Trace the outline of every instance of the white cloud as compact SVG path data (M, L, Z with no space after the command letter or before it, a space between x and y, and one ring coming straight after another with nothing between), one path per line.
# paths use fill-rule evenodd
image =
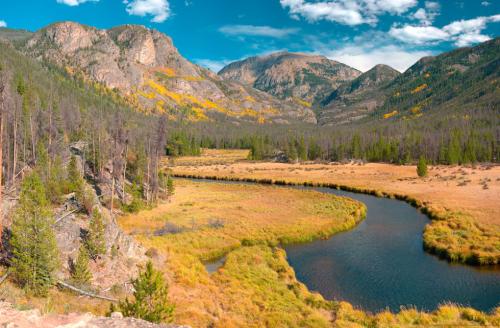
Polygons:
M432 24L435 19L440 13L440 4L437 2L430 1L426 1L425 4L425 8L420 8L410 17L419 20L421 25L427 26L432 25Z
M375 24L378 20L377 16L384 14L400 15L417 5L418 0L325 0L312 2L305 0L280 0L281 6L289 11L292 18L298 19L302 17L312 22L323 20L335 22L346 25Z
M133 0L131 1L125 0L124 3L127 4L126 11L131 15L135 15L143 17L146 16L152 16L151 22L157 23L161 23L165 21L170 15L170 8L168 0Z
M1 20L0 21L0 27L7 27L7 23L5 21Z
M389 32L391 36L401 41L409 43L419 44L423 44L431 42L448 40L449 34L441 29L431 26L418 26L406 25L402 27L392 27Z
M86 2L97 2L100 0L55 0L58 2L56 3L64 4L70 6L77 6Z
M491 3L487 1L483 1L482 0L481 5L486 7L490 5L491 5Z
M297 33L300 29L292 28L275 28L268 26L241 25L240 25L227 25L219 28L219 32L227 35L236 36L261 36L266 37L281 38Z
M493 15L495 16L483 17L478 17L473 19L456 21L449 24L441 28L430 26L419 26L405 25L401 27L397 26L393 26L388 33L395 38L406 43L421 44L446 41L452 41L458 46L466 46L474 43L488 41L490 37L481 33L486 27L488 23L500 21L500 15Z
M361 71L365 72L378 64L385 64L390 66L401 72L403 72L422 57L432 55L430 51L409 50L393 45L388 45L376 48L366 47L355 45L347 45L349 46L327 52L321 53L331 59L344 63Z

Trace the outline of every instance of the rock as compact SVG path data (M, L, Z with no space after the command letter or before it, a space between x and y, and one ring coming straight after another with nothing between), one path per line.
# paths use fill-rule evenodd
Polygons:
M218 74L223 78L237 81L254 87L282 99L289 99L304 103L317 104L341 84L355 78L361 74L358 70L341 63L331 60L323 56L284 52L279 52L259 57L253 57L240 61L232 63L222 69Z
M110 317L114 319L118 319L116 318L120 319L123 318L123 314L120 312L115 312L111 313Z
M155 324L143 320L132 318L124 318L122 314L118 312L113 313L112 317L98 317L91 314L73 314L61 315L55 314L41 315L38 310L20 311L12 307L10 303L0 302L0 327L11 328L103 328L190 328L187 326L183 326L172 324Z

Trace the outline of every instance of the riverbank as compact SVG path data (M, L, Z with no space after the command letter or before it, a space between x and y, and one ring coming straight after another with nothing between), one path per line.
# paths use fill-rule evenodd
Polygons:
M302 242L328 237L337 232L350 229L363 219L365 211L364 205L351 199L315 192L256 185L222 184L184 180L176 180L176 192L172 202L162 204L152 210L120 218L119 223L124 230L132 235L152 252L165 255L168 264L165 270L170 275L171 293L170 298L176 305L176 322L188 324L197 327L213 326L218 327L260 327L264 326L283 327L329 327L334 303L324 300L321 295L311 292L295 278L295 273L288 264L285 252L276 246L283 243ZM211 275L205 269L203 262L223 255L228 254L224 266Z
M415 166L400 166L385 164L367 164L363 165L351 164L342 165L308 164L258 163L245 161L233 163L212 165L184 165L171 167L174 175L182 177L203 178L233 181L248 181L268 184L289 185L302 185L338 188L345 190L401 199L426 212L433 221L426 228L424 234L424 246L427 250L451 261L477 265L491 265L500 263L500 209L497 204L500 197L500 166L479 166L475 168L439 166L430 168L428 177L421 179L416 176Z
M161 204L155 209L124 217L119 220L121 226L149 249L149 256L166 255L168 265L163 269L169 278L171 299L176 305L176 322L198 327L389 327L417 325L426 326L443 323L457 326L478 325L490 325L500 322L500 313L486 314L469 308L456 306L442 307L430 314L409 309L396 314L386 311L374 315L354 309L348 303L327 301L320 294L311 292L298 280L282 249L274 246L285 233L293 237L309 235L324 224L339 227L351 220L352 208L346 211L341 209L360 203L316 192L269 186L213 183L209 181L200 182L178 179L176 183L176 193L171 203ZM206 270L201 259L213 258L223 252L228 252L224 265L211 275ZM170 233L161 236L167 222L177 225L168 225ZM259 241L256 245L241 247L244 243L248 246L250 240ZM453 316L444 315L452 310Z

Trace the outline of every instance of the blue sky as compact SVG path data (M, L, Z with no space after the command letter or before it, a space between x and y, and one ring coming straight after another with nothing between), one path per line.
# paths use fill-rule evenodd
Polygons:
M384 63L402 71L423 56L435 54L461 46L472 45L500 35L500 0L280 0L26 0L20 1L0 0L0 26L27 29L33 31L56 21L71 20L101 28L107 28L124 24L141 24L161 31L172 37L180 53L192 61L216 71L229 62L255 55L260 55L281 50L321 54L364 71L379 63Z

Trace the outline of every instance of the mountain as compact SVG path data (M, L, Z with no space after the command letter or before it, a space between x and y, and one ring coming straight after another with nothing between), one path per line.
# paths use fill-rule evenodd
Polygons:
M191 121L210 120L265 122L289 123L294 121L317 122L311 109L296 103L279 101L270 95L233 81L225 81L214 73L190 62L180 55L169 37L155 30L135 25L125 25L106 30L102 30L72 22L63 22L50 25L36 32L27 39L20 48L27 55L63 68L72 75L79 76L82 80L96 84L96 88L104 88L113 90L126 98L129 104L146 112L165 113L172 119L184 118Z
M24 41L30 37L33 33L29 31L25 30L17 30L0 27L0 40L8 41L13 42L20 42Z
M357 70L338 62L323 57L298 53L280 52L260 57L253 57L227 65L217 74L227 80L234 80L266 92L279 98L293 100L297 103L311 107L316 105L323 99L344 82L352 80L362 73Z
M387 85L382 90L387 98L377 111L377 117L383 119L412 119L438 112L445 115L444 110L450 110L455 112L466 109L498 109L500 100L500 38L496 38L473 47L460 48L437 56L423 58Z
M376 108L383 104L385 96L381 89L385 85L401 74L396 70L389 66L380 64L359 76L355 79L342 85L325 98L321 103L322 107L318 112L318 122L321 124L331 125L336 124L344 124L362 119L374 112Z

